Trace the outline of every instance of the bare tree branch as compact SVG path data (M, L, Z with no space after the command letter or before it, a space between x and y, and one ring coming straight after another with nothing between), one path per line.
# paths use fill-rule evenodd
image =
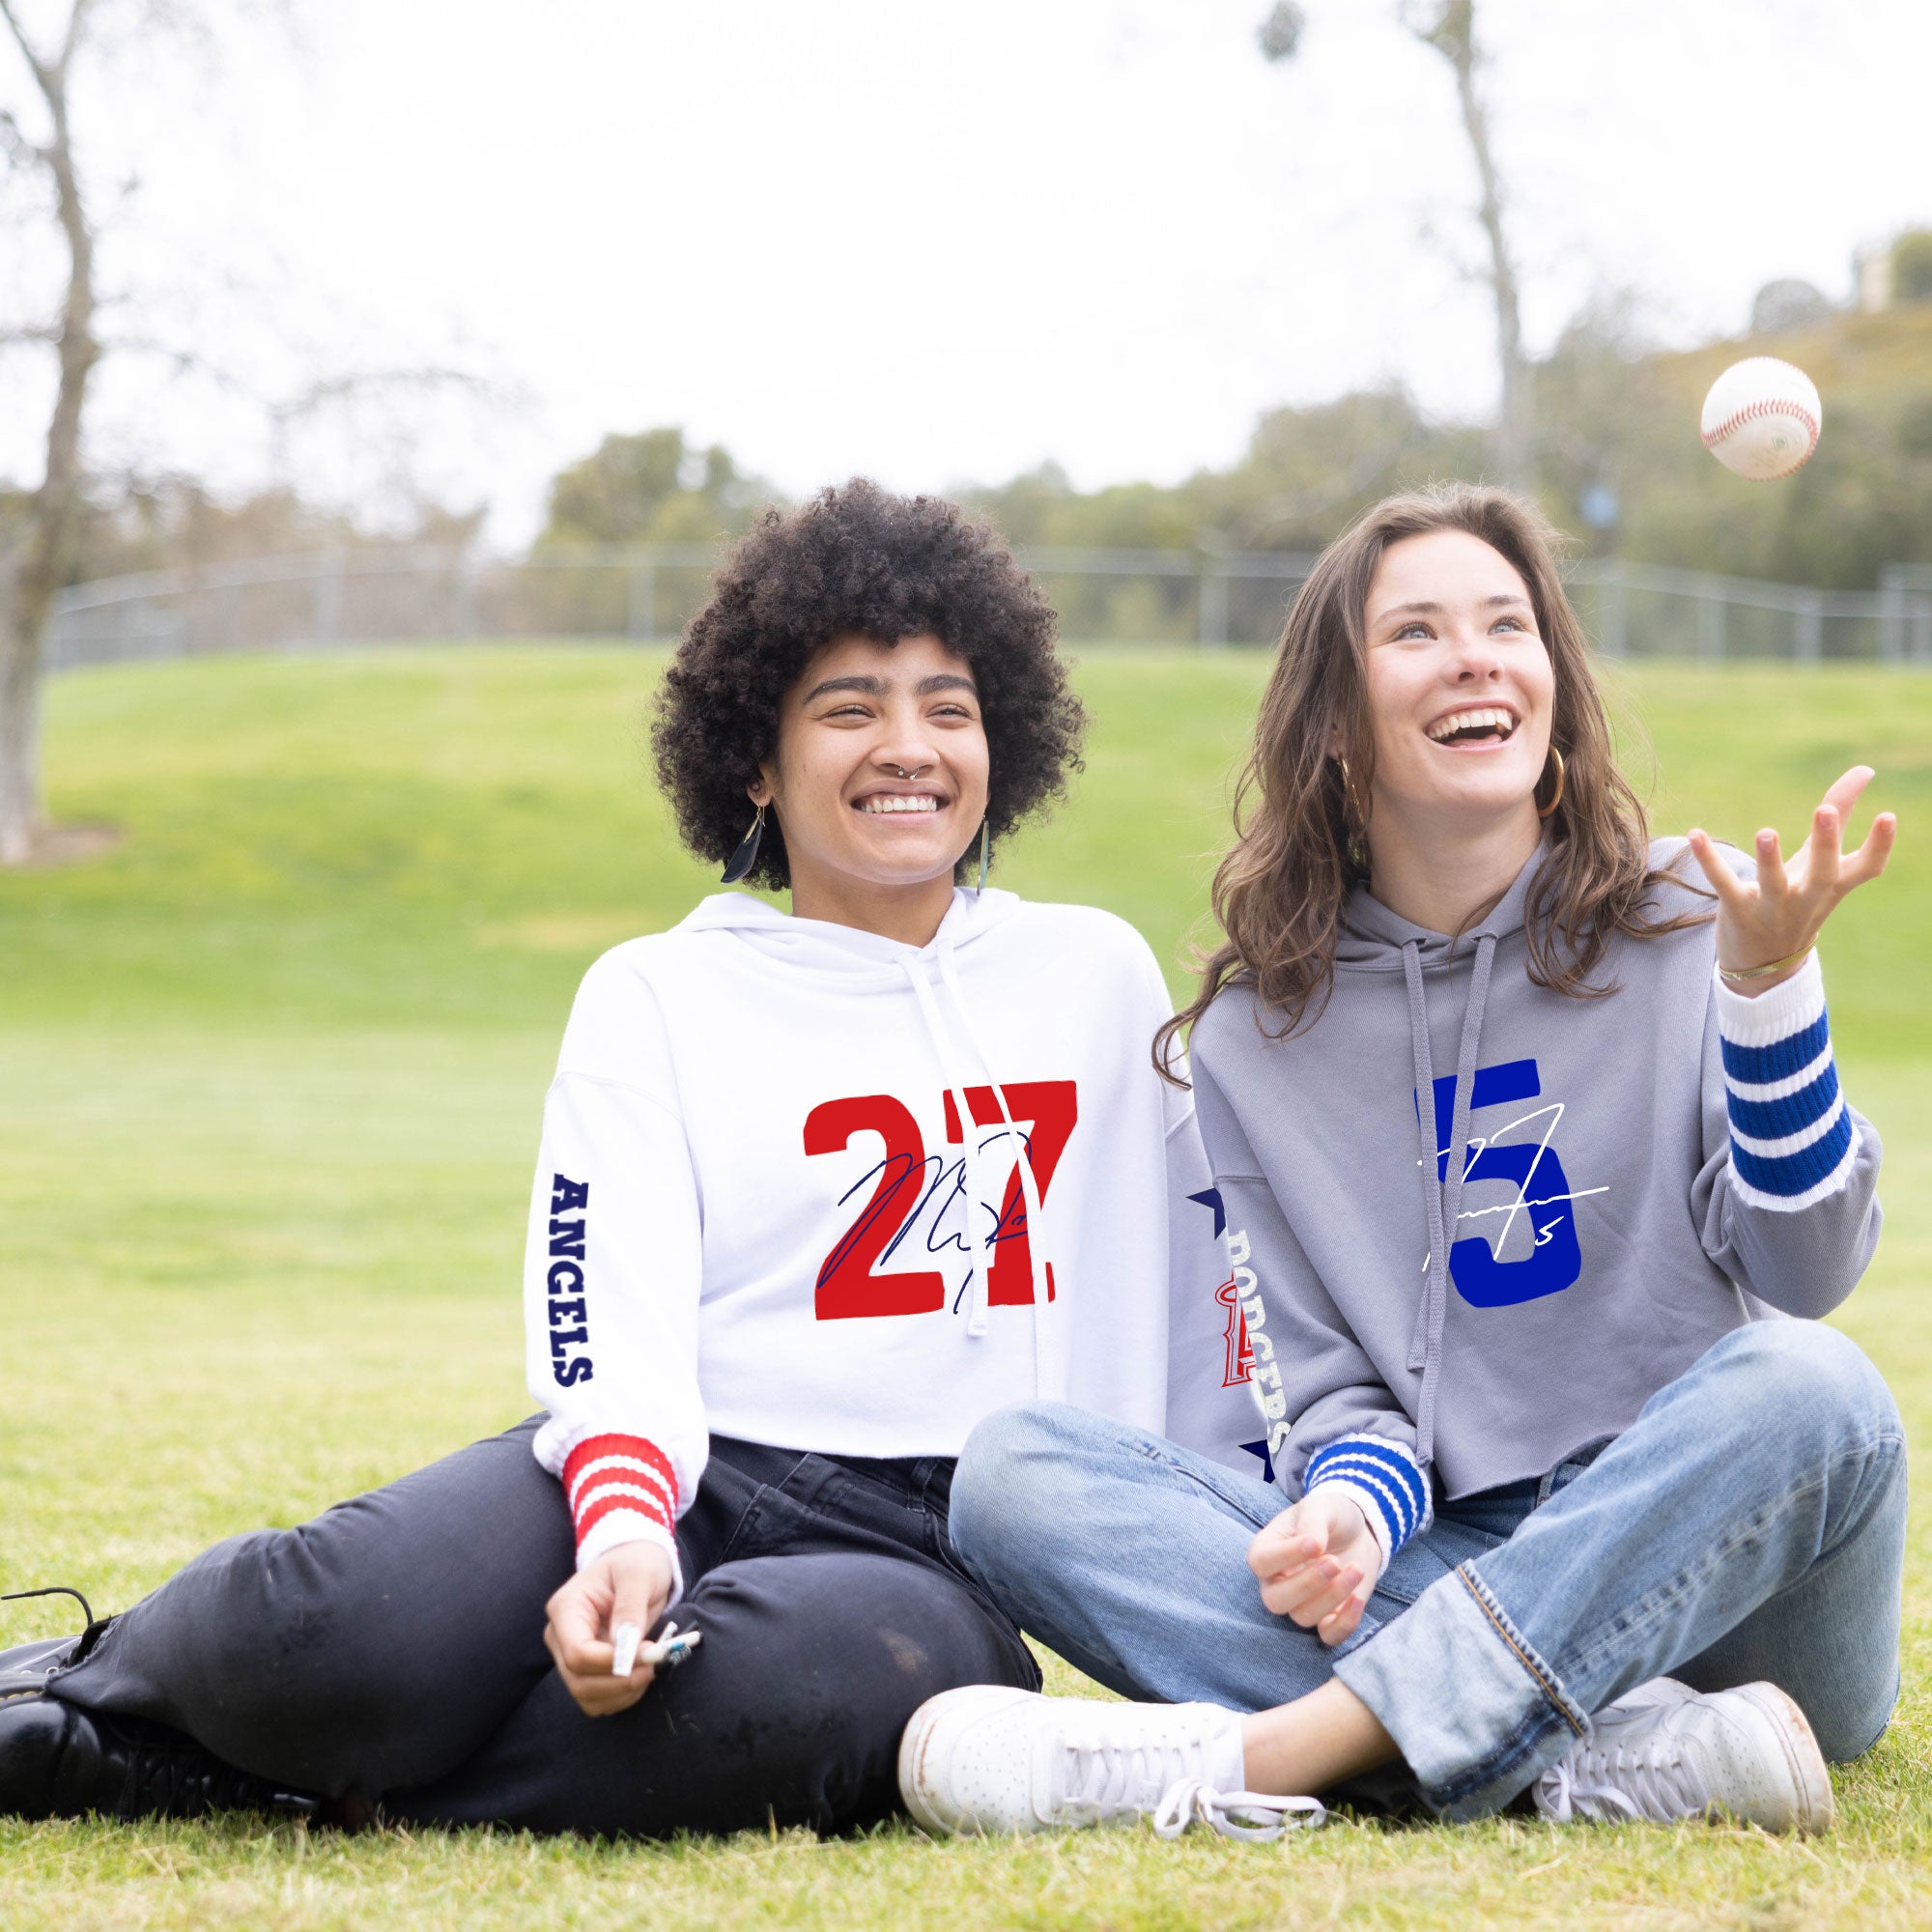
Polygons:
M330 406L373 394L441 387L457 388L478 396L488 394L492 385L470 371L432 365L423 367L350 372L316 380L293 397L272 408L271 413L278 424L292 423Z
M157 338L133 335L118 335L101 339L101 355L150 356L169 364L175 376L196 375L230 392L262 401L258 392L235 376L234 372L197 350Z
M1478 218L1489 244L1490 266L1487 277L1495 308L1501 384L1497 460L1503 480L1515 489L1531 485L1530 383L1522 347L1518 274L1505 231L1503 188L1492 152L1487 108L1475 82L1481 57L1476 43L1475 0L1404 0L1400 15L1410 33L1443 56L1454 71L1463 123L1477 168L1479 187Z
M1502 479L1519 490L1530 487L1533 436L1529 374L1522 348L1518 270L1506 237L1506 199L1493 155L1487 106L1476 83L1482 58L1476 38L1475 0L1397 0L1396 16L1406 30L1444 58L1454 71L1462 119L1478 172L1479 197L1476 214L1488 242L1489 266L1479 276L1490 289L1495 310L1501 391L1496 455ZM1297 57L1306 17L1296 0L1279 0L1258 31L1262 52L1272 62L1290 62Z
M31 169L44 166L48 158L47 152L24 133L12 110L0 110L0 147L4 147L9 164L16 168Z
M43 95L51 101L56 88L56 78L53 71L43 61L28 37L18 14L14 0L0 0L0 19L4 19L22 56Z
M83 39L88 19L97 0L71 0L71 10L67 31L57 64L57 72L64 87L74 55Z

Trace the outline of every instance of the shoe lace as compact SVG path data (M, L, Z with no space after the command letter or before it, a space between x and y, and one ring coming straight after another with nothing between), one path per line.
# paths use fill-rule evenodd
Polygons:
M1201 1781L1207 1759L1207 1742L1200 1730L1187 1731L1175 1727L1163 1735L1124 1738L1076 1733L1065 1739L1059 1770L1056 1810L1069 1822L1093 1824L1151 1809L1168 1787L1189 1778Z
M79 1605L84 1621L82 1632L49 1660L44 1666L30 1673L42 1687L86 1658L114 1621L113 1617L96 1618L87 1597L71 1586L52 1585L0 1594L0 1604L54 1596L70 1596ZM36 1687L30 1682L22 1681L7 1685L6 1690L15 1694Z
M1314 1798L1276 1796L1246 1791L1219 1792L1197 1778L1182 1778L1170 1785L1152 1816L1153 1831L1164 1840L1178 1837L1195 1822L1203 1823L1221 1835L1250 1841L1274 1841L1291 1829L1312 1829L1325 1822L1325 1807Z
M1581 1744L1543 1773L1541 1793L1548 1815L1560 1824L1579 1817L1660 1821L1696 1815L1705 1808L1706 1796L1694 1766L1687 1761L1684 1741L1660 1725L1637 1740L1625 1739L1603 1745Z
M1175 1729L1163 1737L1075 1736L1066 1741L1060 1770L1057 1813L1068 1823L1100 1824L1120 1817L1151 1813L1156 1831L1164 1837L1175 1837L1197 1821L1228 1836L1265 1839L1280 1837L1290 1813L1314 1813L1308 1823L1320 1823L1325 1812L1316 1800L1217 1790L1205 1776L1209 1749L1205 1732Z

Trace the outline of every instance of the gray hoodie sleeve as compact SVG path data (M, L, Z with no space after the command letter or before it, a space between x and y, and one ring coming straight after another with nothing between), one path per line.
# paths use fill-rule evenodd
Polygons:
M1875 1251L1882 1216L1875 1191L1882 1149L1874 1129L1843 1099L1833 1056L1821 972L1815 954L1794 978L1755 999L1744 998L1712 978L1703 1060L1703 1142L1705 1158L1692 1189L1691 1208L1707 1254L1746 1293L1788 1315L1818 1319L1851 1293Z
M1322 1482L1342 1482L1355 1493L1384 1559L1432 1520L1429 1487L1416 1461L1414 1422L1383 1381L1326 1290L1289 1223L1225 1094L1198 1060L1194 1066L1196 1114L1227 1219L1227 1236L1254 1390L1263 1409L1273 1475L1293 1499Z

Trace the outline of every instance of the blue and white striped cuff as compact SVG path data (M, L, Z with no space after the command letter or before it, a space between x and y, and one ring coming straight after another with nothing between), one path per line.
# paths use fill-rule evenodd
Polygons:
M1303 1482L1304 1496L1322 1485L1343 1484L1363 1509L1381 1554L1382 1570L1410 1538L1429 1527L1434 1519L1430 1486L1414 1454L1404 1444L1381 1436L1362 1435L1338 1438L1321 1448L1309 1461Z
M1715 981L1730 1131L1732 1165L1739 1197L1748 1205L1776 1211L1797 1211L1839 1190L1849 1179L1857 1155L1858 1134L1840 1091L1831 1041L1821 971L1815 952L1792 979L1753 999L1739 995L1719 980Z

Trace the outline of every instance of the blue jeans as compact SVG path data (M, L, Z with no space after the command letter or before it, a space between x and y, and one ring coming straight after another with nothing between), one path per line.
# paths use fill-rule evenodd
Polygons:
M1264 1608L1244 1557L1252 1535L1284 1508L1282 1492L1136 1429L1061 1405L1026 1405L990 1415L970 1436L952 1490L952 1538L962 1560L1022 1626L1104 1685L1131 1697L1260 1710L1287 1702L1338 1676L1392 1734L1421 1799L1440 1816L1463 1820L1499 1810L1586 1730L1588 1717L1642 1682L1666 1673L1703 1690L1770 1679L1798 1700L1829 1759L1857 1756L1881 1735L1896 1700L1906 1497L1904 1431L1889 1390L1865 1356L1838 1332L1805 1321L1768 1321L1736 1329L1652 1399L1623 1435L1542 1478L1437 1504L1434 1526L1400 1550L1376 1588L1356 1634L1336 1649Z

